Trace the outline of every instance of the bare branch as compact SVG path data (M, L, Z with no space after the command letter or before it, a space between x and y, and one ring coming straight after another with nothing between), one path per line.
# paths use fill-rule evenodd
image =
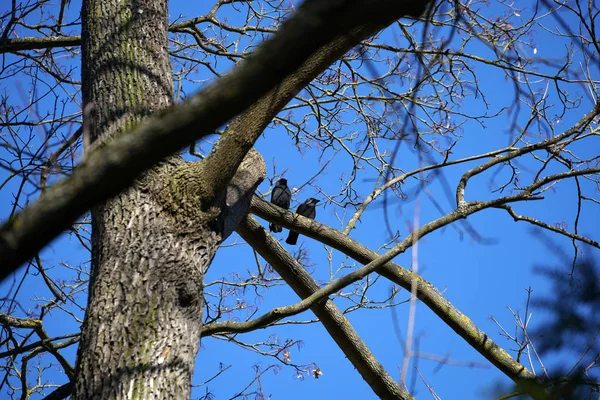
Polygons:
M335 305L331 299L314 305L310 308L315 314L344 353L377 395L381 398L413 398L406 391L393 380L378 361L340 310ZM305 269L252 217L248 216L239 226L237 231L286 281L301 298L306 298L318 290L319 286ZM211 327L206 327L209 331Z
M432 285L420 277L392 262L386 262L377 272L410 292L413 282L417 282L417 296L425 304L452 329L494 365L515 382L522 378L534 378L533 374L523 366L515 361L509 354L492 341L490 337L482 331L466 316L458 310ZM300 217L293 218L293 214L284 212L279 208L255 197L252 202L251 211L261 217L278 223L288 228L293 228L304 235L317 239L327 245L331 246L358 261L369 266L372 261L381 258L378 254L350 238L344 234L317 222ZM411 239L412 235L409 235L407 239Z

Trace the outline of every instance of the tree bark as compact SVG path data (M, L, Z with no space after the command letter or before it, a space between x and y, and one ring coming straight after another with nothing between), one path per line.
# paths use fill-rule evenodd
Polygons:
M202 293L203 277L220 243L231 231L245 213L253 193L265 174L264 162L258 153L252 151L233 179L230 193L220 195L210 204L201 204L203 163L187 163L178 157L172 157L143 175L131 188L92 210L92 270L87 311L79 348L73 399L166 398L189 398L193 368L197 354L202 323ZM83 103L92 105L86 124L95 147L115 136L128 131L148 115L169 106L172 100L172 74L167 51L167 0L127 2L92 0L83 3Z
M218 239L215 234L201 251L182 242L175 227L169 221L156 195L156 184L152 178L175 168L177 163L165 163L146 175L127 191L92 210L92 270L87 311L78 356L73 399L150 398L152 393L174 398L189 397L189 384L198 343L196 339L201 327L201 299L203 267ZM147 115L170 105L172 100L172 76L167 51L167 0L127 2L92 0L83 2L82 17L82 82L83 102L90 111L86 117L87 135L96 146L136 125Z

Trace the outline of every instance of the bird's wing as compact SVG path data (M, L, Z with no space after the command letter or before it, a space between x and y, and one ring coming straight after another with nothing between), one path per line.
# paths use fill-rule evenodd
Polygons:
M303 204L300 204L296 212L301 215L305 216L305 214L309 211L310 207L305 203L301 203Z
M289 187L286 186L284 187L282 196L285 201L283 207L283 208L288 209L289 209L291 200L291 192L289 188Z
M277 186L273 189L271 199L271 203L275 203L276 205L283 192L284 192L282 188L278 186Z

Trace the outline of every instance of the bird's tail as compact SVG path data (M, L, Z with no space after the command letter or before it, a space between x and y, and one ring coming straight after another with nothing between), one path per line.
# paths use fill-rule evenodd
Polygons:
M299 235L297 232L290 231L288 236L285 242L291 245L296 245Z

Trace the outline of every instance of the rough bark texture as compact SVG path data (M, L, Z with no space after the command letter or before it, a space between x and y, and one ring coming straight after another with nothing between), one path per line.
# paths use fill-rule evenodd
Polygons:
M265 175L264 161L254 151L241 166L228 195L225 207L225 193L210 204L203 203L203 163L187 163L175 156L148 172L129 189L92 211L93 233L92 275L87 312L78 357L73 399L164 398L189 398L191 381L202 324L202 280L219 244L246 211L252 194ZM97 144L129 130L146 116L171 104L172 94L172 75L167 52L167 2L162 0L124 2L92 0L83 3L83 104L94 104L88 125L91 139Z
M153 393L175 398L189 396L189 382L198 345L196 338L201 328L201 299L203 267L210 261L212 248L217 246L218 239L215 235L201 247L182 240L174 224L164 217L165 210L155 194L158 190L152 178L177 167L176 163L164 163L125 192L92 211L93 231L92 276L86 317L78 357L74 399L151 398ZM172 97L171 69L167 53L167 1L125 2L93 0L84 2L82 12L83 54L82 75L84 104L92 106L87 125L90 131L86 133L97 145L129 129L153 111L163 109L170 105Z

